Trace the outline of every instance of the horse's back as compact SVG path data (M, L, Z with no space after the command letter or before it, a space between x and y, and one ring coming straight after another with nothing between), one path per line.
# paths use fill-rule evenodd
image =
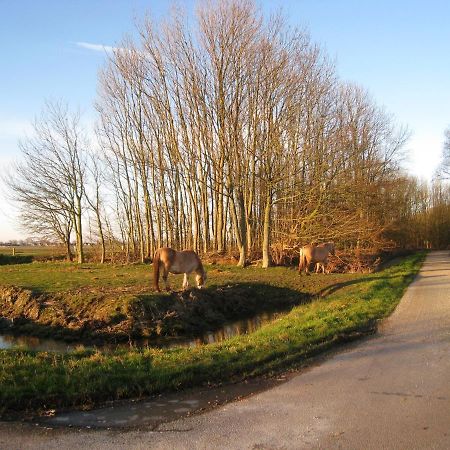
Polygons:
M321 243L323 244L318 244L314 249L314 259L316 262L320 262L325 261L327 260L329 253L334 254L334 243Z
M321 262L327 259L328 253L329 253L327 249L323 247L316 247L314 250L314 261L319 262Z
M327 244L312 245L310 244L302 247L302 251L304 256L309 263L314 262L321 262L327 259L328 254L330 253L330 249L329 249Z
M167 263L173 261L176 256L177 252L173 249L169 247L163 247L158 249L159 259L162 263Z
M171 248L168 247L160 249L160 259L166 266L169 271L174 274L189 273L197 269L201 263L199 258L196 252L192 250L187 250L177 251Z

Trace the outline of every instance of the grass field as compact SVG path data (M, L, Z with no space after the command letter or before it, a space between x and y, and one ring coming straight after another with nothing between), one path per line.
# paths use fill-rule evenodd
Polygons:
M63 262L34 262L30 264L10 264L0 267L0 285L8 284L27 288L35 291L64 292L87 288L94 290L99 289L122 288L135 292L152 291L152 268L150 264L78 264ZM316 275L309 277L304 275L300 276L295 268L275 267L267 269L252 266L242 269L234 266L212 265L206 267L208 275L207 287L215 286L238 282L263 282L281 287L287 287L301 290L320 289L328 285L365 276L364 274L330 274L325 277ZM176 275L170 274L169 281L174 289L181 289L183 275ZM194 283L193 276L190 282Z
M152 348L108 353L97 351L83 351L67 354L36 353L24 350L0 351L0 411L4 415L22 411L37 411L52 408L89 407L107 400L144 396L191 386L235 380L280 370L302 362L310 356L355 334L373 328L376 321L391 313L422 264L424 254L417 254L403 259L400 263L378 273L367 275L340 275L301 277L292 270L277 268L267 270L251 268L243 270L219 267L210 268L210 290L230 283L259 280L264 275L265 283L299 292L311 291L329 294L309 303L298 305L284 316L248 335L237 336L223 342L194 348L179 348L164 350ZM56 270L41 264L31 264L30 272L24 271L21 278L17 273L18 268L10 268L9 277L2 271L2 281L14 279L37 289L54 289L53 284L49 284L44 274L53 271L54 281L69 292L75 282L78 288L94 285L100 287L102 276L110 280L112 288L148 289L148 266L99 267L88 265L72 269L63 264ZM111 277L112 273L124 276Z
M60 257L64 257L65 253L65 249L61 246L22 246L11 246L0 246L0 254L8 256L12 256L14 251L15 255L22 256L29 256L50 258L54 257L56 258Z

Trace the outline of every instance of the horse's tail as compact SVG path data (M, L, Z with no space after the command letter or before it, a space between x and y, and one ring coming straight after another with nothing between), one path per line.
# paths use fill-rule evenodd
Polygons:
M303 248L301 248L299 254L299 265L298 270L300 274L305 266L306 258L304 252Z
M159 284L160 261L160 253L159 248L154 255L153 264L153 278L154 286L155 290L159 292L160 291Z

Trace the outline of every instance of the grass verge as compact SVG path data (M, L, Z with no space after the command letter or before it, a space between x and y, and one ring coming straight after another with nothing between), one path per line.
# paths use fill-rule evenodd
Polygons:
M0 350L0 415L5 417L14 413L28 411L40 411L53 408L90 407L104 401L125 398L138 397L202 384L241 379L289 367L351 335L371 328L377 321L391 313L398 303L404 291L419 270L425 254L417 254L406 258L400 263L381 272L341 283L329 289L328 295L309 304L297 306L288 314L248 335L238 336L220 343L193 348L177 348L168 350L148 349L107 353L83 351L66 354L37 353L23 350Z

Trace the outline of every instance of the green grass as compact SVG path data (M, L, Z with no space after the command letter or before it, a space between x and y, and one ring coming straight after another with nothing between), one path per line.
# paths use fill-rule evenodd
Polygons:
M370 328L378 320L391 313L422 264L425 254L418 254L406 258L399 264L375 274L352 277L334 277L335 283L327 282L329 295L313 302L296 307L289 313L251 334L238 336L220 343L193 348L178 348L166 350L148 349L109 353L82 351L68 354L36 353L24 350L0 351L0 412L4 415L14 412L27 410L32 411L49 408L86 407L108 400L143 396L197 385L240 379L279 370L302 362L310 356L357 332ZM265 272L269 284L294 284L296 289L305 289L305 284L316 283L328 277L284 277L289 271L285 269L272 269ZM228 268L227 279L241 276L237 270ZM255 270L242 271L250 278L259 272ZM213 284L221 281L212 278ZM139 270L134 267L126 270Z
M65 262L34 262L30 264L13 264L0 267L0 285L12 285L22 287L40 292L66 292L84 288L92 290L110 288L128 288L133 292L152 291L152 267L148 264L97 264L93 263L77 264ZM251 266L243 269L232 266L221 266L205 266L208 273L207 286L211 287L239 282L261 282L287 288L306 289L325 288L328 284L364 276L361 274L331 274L327 277L315 276L299 276L297 270L280 267L275 267L268 270ZM169 277L169 282L174 289L181 289L182 275L171 275ZM193 276L190 283L194 283Z
M13 285L30 289L34 291L61 292L85 288L89 288L93 290L97 288L134 287L138 289L151 286L151 267L147 265L138 265L82 264L77 264L66 262L34 262L30 264L21 264L2 266L0 270L0 285Z

